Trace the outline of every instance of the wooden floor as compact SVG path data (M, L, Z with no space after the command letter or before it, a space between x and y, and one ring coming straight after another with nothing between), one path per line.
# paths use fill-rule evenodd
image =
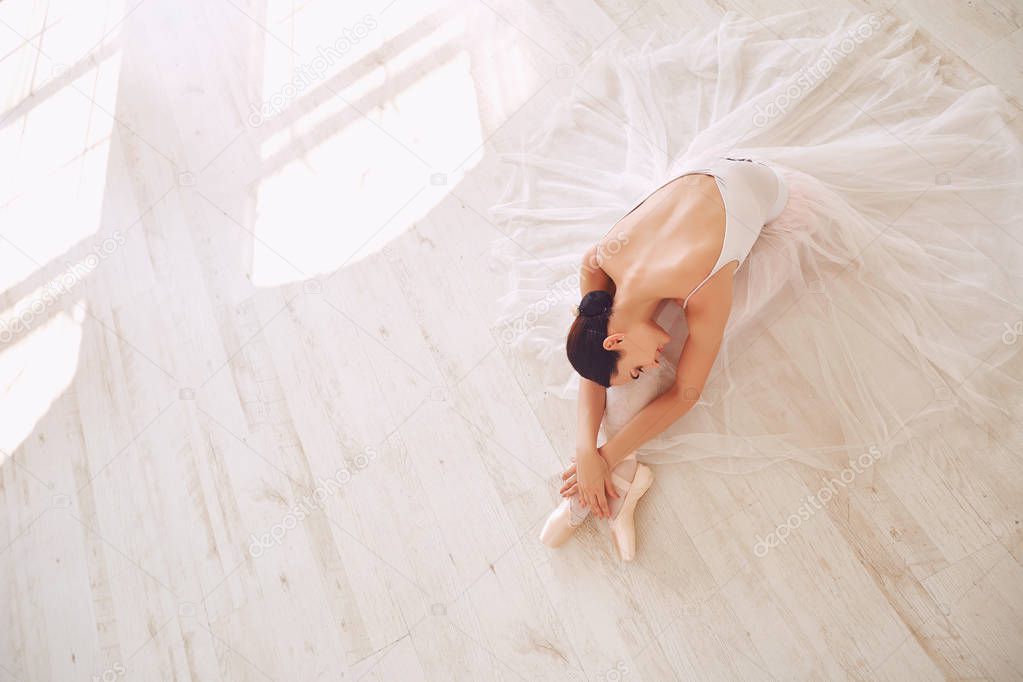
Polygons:
M876 463L804 520L798 510L828 484L817 472L785 464L748 476L716 474L693 466L664 467L640 508L638 561L621 566L602 527L590 523L560 552L547 551L535 538L556 497L555 476L572 451L573 407L530 403L489 320L504 281L486 256L499 231L487 216L505 180L497 154L517 147L599 45L616 31L641 40L647 23L662 17L680 31L730 10L762 16L802 6L800 0L570 2L471 0L434 6L409 0L338 3L327 0L3 0L0 14L0 461L0 680L324 680L1023 679L1023 436L1014 424L935 423L946 447L926 452L907 448ZM854 2L848 6L920 21L927 50L1023 103L1023 9L1016 0ZM756 543L773 532L788 536L773 549Z

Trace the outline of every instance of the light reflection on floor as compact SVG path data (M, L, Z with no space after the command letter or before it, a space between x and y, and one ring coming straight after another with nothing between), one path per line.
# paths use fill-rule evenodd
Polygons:
M110 116L96 110L96 104L112 112L116 101L120 54L116 53L66 83L21 116L8 121L0 129L0 158L4 159L4 182L0 183L0 219L9 248L0 251L0 290L6 290L34 273L40 263L48 263L99 230L114 122Z
M83 308L77 306L70 314L63 312L58 313L38 327L32 329L15 341L0 346L0 414L4 415L0 427L0 451L11 453L31 434L37 423L48 411L53 401L69 387L76 373L82 333L82 323L85 313Z
M267 40L263 111L281 120L268 119L261 152L264 160L280 159L259 182L252 281L259 287L275 286L311 275L328 273L374 253L432 209L482 155L483 138L469 55L457 48L465 29L463 22L449 18L424 20L433 11L427 8L377 16L345 15L345 10L322 4L291 15ZM344 27L336 31L295 30L307 43L290 53L275 36L288 35L291 26ZM383 44L391 44L386 60L371 62L364 55Z
M101 14L90 10L85 3L54 3L43 13L27 3L4 6L0 66L0 81L6 85L5 99L0 107L0 273L0 427L0 451L11 453L19 446L75 377L81 344L84 301L73 299L65 282L71 276L76 287L89 276L88 269L60 270L68 253L100 232L107 194L108 169L116 122L108 113L116 110L121 58L116 27L125 3L109 2ZM44 271L48 281L23 294L27 282Z

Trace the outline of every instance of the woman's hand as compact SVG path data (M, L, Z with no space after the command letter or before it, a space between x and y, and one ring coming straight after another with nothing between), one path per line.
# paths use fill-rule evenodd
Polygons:
M610 518L607 502L607 497L619 498L612 482L609 467L596 448L577 453L576 461L561 475L566 482L561 489L562 496L569 497L574 494L579 494L581 505L589 508L592 512L603 518Z

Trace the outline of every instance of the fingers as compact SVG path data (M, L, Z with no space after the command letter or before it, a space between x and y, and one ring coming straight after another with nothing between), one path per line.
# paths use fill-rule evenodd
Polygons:
M561 495L567 498L575 495L579 495L579 503L581 507L589 509L591 513L601 518L610 518L609 506L606 497L600 493L600 491L588 493L580 489L578 483L574 479L561 489ZM620 497L615 490L614 497Z
M578 486L574 485L562 495L567 498L577 494L579 495L579 503L581 507L589 509L591 513L601 518L610 518L610 514L609 507L606 500L595 494L587 496L579 490Z
M561 477L565 480L574 475L576 468L574 463L568 467L563 473Z
M577 479L574 477L570 477L566 482L561 488L560 491L563 494L570 488L577 486Z

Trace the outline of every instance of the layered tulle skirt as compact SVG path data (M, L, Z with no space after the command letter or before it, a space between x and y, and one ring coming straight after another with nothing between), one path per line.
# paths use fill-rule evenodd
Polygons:
M875 15L838 14L824 31L819 13L798 12L759 22L730 13L717 25L670 38L655 30L642 48L621 40L605 46L577 81L571 94L522 153L507 155L512 175L505 197L492 211L509 236L493 245L497 265L508 273L507 293L499 301L496 329L506 351L536 379L530 386L549 400L576 400L579 379L565 358L565 339L579 295L578 273L582 255L629 208L681 170L724 155L764 159L782 172L789 184L790 198L782 214L766 226L736 278L734 303L722 346L702 397L688 414L639 449L639 459L650 462L699 461L718 470L746 471L786 458L834 469L905 442L933 438L934 415L965 415L979 423L1013 420L1023 391L1023 144L1009 123L1015 113L996 87L954 75L914 40L915 29ZM603 437L609 437L674 380L675 366L663 361L659 372L608 392ZM666 300L656 320L673 335L664 357L677 358L687 333L681 307Z

